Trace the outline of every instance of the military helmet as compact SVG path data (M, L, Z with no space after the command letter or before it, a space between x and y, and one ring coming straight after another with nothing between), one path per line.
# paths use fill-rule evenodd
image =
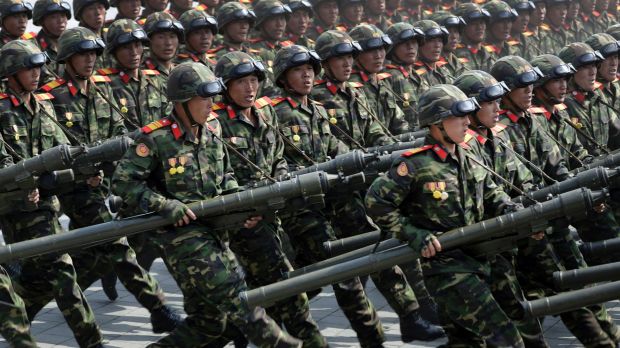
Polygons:
M250 22L250 26L253 27L256 20L256 16L254 11L250 10L241 3L234 1L225 3L218 9L217 14L217 22L219 31L221 34L224 27L231 22L238 20L247 20Z
M411 40L416 39L420 44L424 39L424 32L419 28L417 28L410 24L406 22L400 22L392 25L387 29L386 33L392 41L394 47L399 44Z
M185 39L190 33L199 29L205 28L210 29L214 36L217 35L218 29L218 23L216 19L205 12L200 10L193 9L183 13L180 17L179 20L181 23L184 30Z
M169 101L181 103L186 102L195 96L199 96L205 98L212 97L221 93L225 88L222 80L217 78L211 70L203 64L195 62L184 62L172 69L167 81L167 89L166 93Z
M518 12L531 12L535 10L536 6L534 2L530 0L506 0L506 3L512 8Z
M265 80L265 68L262 62L256 60L246 53L239 51L234 51L225 54L219 59L214 69L215 75L221 78L225 84L232 80L237 79L254 74L258 77L259 81Z
M570 2L570 0L544 0L544 4L545 3L547 7L552 7L550 6L569 4Z
M31 4L23 0L0 0L0 20L4 19L8 16L21 13L26 13L29 20L32 18L33 12L32 13L33 8Z
M314 8L315 8L320 4L324 2L331 1L337 2L337 0L310 0L311 4L313 7Z
M305 0L288 0L284 2L284 3L288 5L291 10L292 14L293 13L297 11L303 10L307 11L310 17L312 18L314 14L312 5L309 1Z
M387 49L393 44L389 36L385 34L379 29L375 26L370 24L361 24L356 26L352 29L349 32L350 37L354 40L358 42L363 51L367 51L377 49L382 47Z
M34 43L28 40L13 40L3 46L0 50L0 75L6 77L11 76L23 69L30 69L43 66L50 61L50 60L46 53L42 52Z
M66 15L67 19L71 19L71 8L70 4L66 1L60 0L36 0L33 11L33 24L37 26L41 26L42 21L45 16L55 13L63 13Z
M557 56L549 54L544 54L535 57L531 60L531 64L539 69L544 76L536 82L536 87L541 86L551 80L563 78L568 78L574 74L576 70L571 63L566 63Z
M77 53L82 53L90 51L95 51L97 55L101 55L106 47L105 42L90 30L83 27L75 27L65 30L58 39L58 53L56 59L58 63L65 63L68 58Z
M260 27L265 20L281 15L288 17L292 12L290 7L277 0L260 0L254 7L254 11L256 15L256 22L255 27Z
M110 5L108 0L73 0L73 4L74 18L78 20L78 22L81 18L81 15L84 8L92 4L96 3L100 3L104 6L106 10L109 9Z
M499 82L491 75L485 71L477 70L469 70L460 75L452 84L457 87L465 93L469 97L474 97L479 103L495 101L511 91L503 81Z
M414 27L418 27L424 34L425 40L430 40L434 38L441 37L445 46L448 40L449 34L448 30L446 28L431 20L422 20L414 23L413 24Z
M364 4L364 0L337 0L338 6L340 10L341 10L351 4Z
M536 67L532 67L531 64L521 57L512 55L509 55L501 58L495 62L491 68L491 75L499 81L504 81L510 89L521 88L526 87L535 83L543 76L542 72Z
M329 30L322 33L317 39L315 45L315 49L322 61L325 61L332 57L336 57L350 54L354 56L360 53L362 49L358 42L354 41L347 33L335 30Z
M315 75L317 77L321 70L320 58L315 51L307 49L306 47L298 45L293 45L282 48L277 52L275 57L273 71L276 83L277 86L283 87L280 81L281 78L288 69L305 64L309 64L312 65Z
M620 24L614 24L616 25L609 26L606 31L606 33L610 34L612 36L617 40L620 40Z
M120 19L115 21L110 25L106 34L106 40L107 44L106 49L106 54L113 54L114 52L119 46L138 41L144 43L148 43L149 40L147 35L143 28L134 21L129 19Z
M450 28L454 27L458 28L462 28L466 25L466 21L460 16L455 15L447 11L436 11L427 18L433 21L446 28Z
M605 33L598 33L593 35L592 35L585 40L585 43L589 45L592 49L598 51L605 58L619 54L620 50L620 46L618 41L614 37L609 34Z
M418 106L418 111L419 123L421 127L427 127L434 124L437 124L451 116L464 117L476 112L481 108L475 98L470 98L462 91L454 85L442 84L433 86L422 94L419 99Z
M145 21L144 26L145 31L150 38L154 33L165 32L173 32L179 37L179 41L184 39L184 28L182 24L175 18L171 14L164 12L156 12L151 14L147 17Z
M565 62L571 63L576 69L578 69L583 66L597 63L605 59L600 52L593 50L588 44L581 42L575 42L563 47L557 55Z
M482 8L487 10L490 14L490 23L492 23L505 20L514 21L518 18L518 12L514 9L509 6L506 2L499 0L491 0L483 5Z
M466 23L470 23L477 20L483 20L489 22L491 15L489 11L483 8L479 5L475 3L460 3L454 11L454 14L463 18Z

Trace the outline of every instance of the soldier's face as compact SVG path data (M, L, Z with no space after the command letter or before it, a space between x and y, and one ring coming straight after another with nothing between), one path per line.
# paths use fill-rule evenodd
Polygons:
M537 95L540 93L543 98L547 98L551 97L553 99L557 102L560 103L564 102L567 93L568 83L567 79L563 78L559 79L554 79L549 81L544 84L546 93L550 96L546 97L539 87L536 91Z
M387 0L386 3L386 8L388 9L395 10L401 7L401 0Z
M385 11L385 0L366 0L366 5L368 9L369 14L375 15L379 15L384 13Z
M343 82L348 81L351 75L352 71L353 62L354 60L352 55L343 55L345 56L331 57L327 62L327 73L331 75L332 78L338 81Z
M237 79L229 81L228 86L227 92L229 96L235 104L242 108L250 108L254 104L258 91L260 83L256 75L249 75L244 77Z
M432 39L428 40L421 46L420 50L420 54L423 59L428 62L435 62L439 61L442 53L443 47L443 41L441 37L437 37Z
M442 121L443 126L448 137L454 142L458 144L464 141L470 122L469 117L459 117L451 116L446 119Z
M356 23L361 23L364 13L364 11L363 4L359 3L348 4L345 8L342 9L342 17L345 18L351 22Z
M606 11L608 10L610 2L608 1L610 0L597 0L595 4L595 8L599 11L601 12Z
M527 27L529 23L530 19L530 12L528 11L521 11L519 12L518 13L518 17L514 23L513 24L512 29L512 33L516 35L517 34L527 31Z
M51 36L57 38L66 30L68 20L65 14L61 13L54 13L47 16L45 16L42 22L42 26L46 33Z
M199 2L206 5L211 8L216 7L220 4L220 1L218 0L200 0Z
M137 19L140 15L141 9L141 0L120 0L118 4L118 10L121 15L125 17L133 20Z
M618 70L618 55L614 55L607 58L599 65L598 69L598 73L601 78L608 82L612 82L616 79Z
M148 0L144 3L146 4L146 8L150 9L156 12L164 11L167 7L169 2L168 0Z
M491 24L489 32L491 39L499 41L504 41L509 39L510 37L513 22L508 20L501 20Z
M286 18L284 15L280 15L268 19L263 22L262 27L262 32L264 36L268 39L275 40L280 40L284 35L286 27Z
M172 60L175 57L179 43L178 37L175 33L171 32L160 32L152 35L150 39L150 48L151 54L159 60L165 62Z
M569 3L569 6L567 14L567 20L570 19L574 19L578 16L580 8L580 3L575 1L573 1Z
M137 41L123 45L119 46L114 53L115 58L118 62L123 68L131 70L139 68L140 63L143 50L143 46L141 42Z
M312 91L314 80L315 75L311 64L305 64L299 66L288 69L285 74L285 80L288 87L295 92L300 95L309 95Z
M499 99L498 101L484 102L480 102L480 109L476 115L480 123L486 127L491 128L495 126L498 120L499 112L500 109L499 104Z
M201 54L207 52L210 48L212 44L214 36L211 30L207 28L202 28L194 31L187 35L187 46L194 51Z
M323 21L326 25L331 26L335 24L338 18L339 12L338 6L336 1L325 1L320 3L317 7L317 14L321 21Z
M530 17L530 22L535 25L538 25L544 21L546 15L547 7L546 9L546 4L543 2L540 2L536 3L536 8L531 18Z
M213 104L213 97L203 98L199 96L196 96L188 101L188 107L195 122L201 125L204 125L210 114ZM175 107L178 115L179 113L184 115L184 110L178 110L182 107L176 108L176 104Z
M448 29L449 33L448 42L446 46L444 46L444 50L448 52L453 52L456 50L457 46L460 42L461 34L460 35L460 30L456 27L452 27Z
M68 60L70 64L66 65L68 70L75 75L83 76L88 77L93 74L97 57L95 51L88 51L83 53L77 53L71 56Z
M595 8L595 2L592 0L581 0L580 2L582 13L588 16L591 15Z
M292 13L289 18L287 22L287 31L295 35L301 36L305 34L309 26L310 22L310 16L308 10L299 10Z
M482 42L483 42L485 36L486 28L486 22L483 20L476 20L467 23L465 27L463 35L464 35L465 39L472 43L476 44Z
M592 91L595 89L595 85L597 72L597 66L594 64L589 64L591 65L581 66L573 76L575 84L581 88L586 91Z
M3 21L3 29L11 35L15 37L19 37L25 33L28 23L28 18L26 13L17 13L19 14L8 15Z
M193 0L172 0L172 4L176 7L182 10L188 10L192 9L193 5Z
M105 22L106 10L104 5L98 2L87 6L83 9L81 16L81 21L88 27L97 31L101 30Z
M385 58L386 53L384 47L381 48L363 52L358 55L356 59L358 64L363 68L370 73L377 73L383 70Z
M565 22L568 10L568 4L562 4L549 7L547 13L547 18L550 24L554 26L554 27L558 27L562 26Z
M236 43L242 43L247 41L250 28L250 22L247 20L236 20L238 21L233 21L226 25L225 30L225 34L231 42Z
M406 65L412 65L416 62L418 53L418 40L410 40L399 44L393 48L394 52L393 53L398 60Z
M516 107L522 110L526 110L531 107L533 94L533 84L528 86L514 89L508 94L509 98L509 102L514 103Z
M31 92L38 88L38 83L40 76L41 69L38 66L37 68L27 69L23 69L17 72L14 76L20 83L21 85L26 91ZM20 89L15 89L18 90Z

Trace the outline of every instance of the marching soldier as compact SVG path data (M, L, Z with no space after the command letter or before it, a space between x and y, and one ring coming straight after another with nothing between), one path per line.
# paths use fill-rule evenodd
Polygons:
M566 45L574 41L566 24L566 15L568 10L569 2L568 0L546 0L546 14L544 24L550 29L540 42L539 42L542 52L549 53L557 53Z
M538 46L540 44L534 40L534 32L529 30L529 23L536 10L536 6L532 1L526 0L510 0L506 3L517 11L518 16L512 26L510 41L515 41L519 42L514 46L517 46L519 51L519 55L528 60L542 52Z
M216 61L210 57L214 55L209 53L214 39L217 33L217 20L203 11L193 9L187 11L181 15L179 20L182 25L184 44L177 56L176 61L177 64L188 61L192 61L201 63L211 68L215 66Z
M177 19L180 19L181 15L190 10L193 8L193 0L170 0L170 6L169 13L174 17Z
M456 16L446 11L437 11L430 16L429 19L446 28L449 33L447 43L444 45L441 59L446 62L451 75L455 77L459 75L466 70L466 69L462 62L454 53L461 42L461 34L466 24L466 23L462 17Z
M455 54L465 67L471 70L476 70L489 71L492 64L492 55L484 48L483 44L487 27L489 23L491 15L487 10L474 3L463 3L458 6L455 11L456 15L462 17L466 23L461 38L462 43L456 46Z
M27 316L23 301L15 291L12 284L11 278L1 265L0 268L0 334L10 346L14 347L33 348L37 347L36 343L30 332L30 323ZM2 157L6 157L11 161L9 156L3 150Z
M306 34L309 38L316 41L319 35L328 30L338 30L346 32L346 28L337 25L339 18L339 8L336 0L310 0L315 14L313 21Z
M104 32L106 13L110 6L108 0L73 0L74 18L79 21L79 25L93 31L98 37L104 38L105 33Z
M113 21L120 19L128 19L136 21L140 18L141 11L142 9L141 0L110 0L110 6L117 9L117 14L115 18L110 21L110 25Z
M286 30L288 39L295 44L307 47L311 49L314 47L315 42L306 35L311 23L313 16L312 5L306 0L294 0L286 2L292 12L287 22Z
M63 32L67 29L67 23L71 16L71 9L69 3L65 1L45 0L37 0L34 6L33 13L33 24L42 27L35 38L41 50L47 54L52 61L48 67L51 70L57 75L62 75L63 71L62 66L56 62L58 47L58 39Z
M486 51L490 53L493 62L504 56L518 54L517 42L510 39L513 24L518 17L517 11L511 8L506 2L499 0L493 0L484 4L482 8L488 11L490 15L489 23L487 27L485 44L483 46Z
M28 22L32 17L32 5L26 1L20 0L2 0L0 3L0 28L0 47L13 40L21 39L22 40L35 40L37 34L30 32L26 33Z
M365 22L374 25L382 31L385 31L392 24L386 14L386 0L364 0L364 6Z
M182 24L169 14L164 12L156 12L147 17L144 27L149 39L149 55L144 59L143 68L159 71L159 75L154 75L154 79L159 80L159 85L165 89L170 71L175 66L174 61L180 44L184 38L184 30Z
M340 25L348 32L356 26L364 22L364 1L360 0L339 0L338 3L340 19Z
M597 33L586 39L585 43L603 56L604 60L600 62L597 68L597 74L598 88L605 97L611 106L613 111L617 113L620 108L620 86L617 79L620 49L620 45L614 37L605 33Z
M144 25L147 17L152 14L158 12L165 12L168 6L169 0L144 0L143 4L144 8L142 11L140 18L137 22L141 25Z
M450 73L448 66L448 62L442 59L443 47L447 44L449 33L445 27L441 26L435 22L430 20L423 20L413 24L414 27L418 27L424 34L424 40L418 51L418 60L415 64L417 74L430 86L438 84L451 83L454 78Z
M240 51L253 54L258 52L249 48L249 39L250 31L255 24L256 18L254 11L247 9L242 3L234 2L227 2L218 9L217 16L217 25L219 33L223 35L223 41L221 45L210 50L208 53L215 54L214 59L218 59L226 53L234 51Z

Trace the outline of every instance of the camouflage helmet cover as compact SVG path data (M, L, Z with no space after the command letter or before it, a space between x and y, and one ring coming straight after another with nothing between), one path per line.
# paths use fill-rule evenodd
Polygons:
M616 25L609 26L606 31L606 33L610 34L612 36L617 40L620 40L620 24L614 24Z
M501 58L494 63L490 72L495 79L499 81L504 81L509 88L512 89L524 87L532 84L540 78L543 74L538 69L533 67L530 63L521 57L512 55L509 55ZM527 81L523 78L528 77Z
M113 54L116 49L120 46L134 42L148 43L148 36L142 27L134 21L129 19L118 19L110 25L106 34L106 40L107 44L106 49L106 54Z
M50 61L46 53L42 53L40 49L31 40L13 40L3 46L0 50L0 75L7 77L15 74L22 69L29 69L42 66Z
M21 13L26 13L29 20L32 18L32 9L33 9L31 4L23 0L0 0L0 19L4 19L8 16Z
M491 0L483 5L482 8L488 11L491 17L489 22L493 23L498 21L507 20L513 21L517 19L518 15L517 11L510 7L506 2L499 0Z
M254 7L254 11L256 15L256 22L255 26L260 27L265 20L272 18L282 15L288 17L292 12L290 7L277 0L260 0Z
M506 0L506 2L510 7L514 9L518 12L531 12L535 10L536 6L533 1L527 0Z
M153 34L160 32L165 32L170 31L176 33L180 40L184 38L183 34L184 30L183 25L175 18L170 14L166 12L156 12L149 15L146 19L144 24L144 28L146 32L149 37Z
M618 55L620 49L618 41L612 35L605 33L597 33L592 35L585 40L585 43L589 45L592 49L600 52L602 56L606 58L611 56Z
M37 26L41 26L41 22L45 16L55 13L63 13L66 15L67 19L71 19L71 9L70 5L67 1L61 0L36 0L33 11L33 24Z
M358 42L363 51L373 50L381 47L388 48L391 46L392 42L388 35L384 34L380 29L375 26L371 24L361 24L356 26L349 31L349 36L354 40Z
M56 60L60 63L65 63L65 61L75 53L81 53L89 51L96 51L97 55L100 55L105 50L105 42L90 30L83 27L73 27L75 28L70 28L64 31L59 38L58 43L58 52Z
M461 28L466 25L466 21L460 16L455 15L450 12L446 11L436 11L429 16L428 19L433 21L437 23L441 26L448 28L454 27Z
M468 101L469 99L466 94L454 85L440 84L433 86L422 94L419 99L418 110L419 123L421 127L427 127L431 125L439 123L443 120L453 115L453 105L458 102Z
M247 20L250 22L250 26L253 27L256 19L255 13L240 2L233 1L225 3L218 9L217 14L217 20L219 32L221 33L224 27L231 22L238 20Z
M314 13L313 12L312 4L307 0L288 0L283 2L288 5L291 10L292 13L302 10L306 11L312 19Z
M489 21L491 16L489 12L485 9L484 9L479 5L475 3L460 3L454 11L454 14L463 18L467 24L477 20L482 20Z
M387 56L390 60L394 60L393 53L395 47L400 44L407 41L412 40L417 40L418 44L422 43L424 39L424 34L421 30L406 22L400 22L392 25L387 29L386 33L390 38L393 44L390 47L387 52Z
M96 3L100 3L104 6L106 10L109 9L110 5L108 0L73 0L73 6L74 16L78 21L81 20L81 15L84 8L92 4Z
M322 33L317 39L315 45L315 49L322 61L324 61L332 57L334 57L351 54L355 56L357 54L361 51L361 46L350 37L347 33L336 30L329 30Z
M210 69L203 64L195 62L185 62L172 69L167 82L167 96L170 101L181 103L185 102L196 96L207 97L211 97L220 93L224 88L222 81L216 77Z
M547 82L554 79L563 78L567 78L573 75L576 70L571 63L565 63L562 59L557 56L549 54L545 54L534 57L531 61L531 64L539 69L544 76L536 83L536 87L544 85Z
M583 42L574 42L562 48L558 54L558 57L562 59L565 62L570 63L577 69L583 66L593 64L601 61L605 58L597 51L593 50L589 45Z
M183 13L180 17L179 20L184 30L185 35L185 39L190 33L199 29L206 28L210 29L214 36L216 35L218 30L218 23L216 19L205 12L201 10L192 9Z
M274 62L274 77L278 86L283 87L281 81L280 81L286 71L291 68L305 64L311 64L317 77L321 70L320 58L316 52L310 50L303 46L297 45L292 45L280 49L276 54Z
M429 40L434 38L441 37L445 46L448 40L449 34L448 30L434 21L430 20L421 20L412 24L414 27L418 27L424 34L425 40Z
M461 74L452 84L457 87L469 97L477 98L479 102L492 101L490 100L481 100L480 95L485 88L500 84L494 77L485 71L477 70L470 70ZM508 92L508 88L506 87L503 92Z
M227 53L220 58L217 63L214 70L216 76L220 77L225 84L232 80L255 74L261 82L266 77L265 72L265 68L262 62L256 60L246 53L239 51L235 51Z

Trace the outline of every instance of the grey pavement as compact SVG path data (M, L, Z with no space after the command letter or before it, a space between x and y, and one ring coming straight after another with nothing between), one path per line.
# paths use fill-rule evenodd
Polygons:
M106 340L106 347L121 347L125 348L144 347L162 335L152 334L148 312L138 304L131 294L119 283L117 287L120 296L114 303L107 299L98 282L86 291L86 295L96 314L96 318L101 327ZM321 330L333 348L358 347L355 334L343 314L339 309L330 287L325 287L323 292L311 301L312 316L319 323ZM71 347L78 347L55 303L49 303L32 324L33 333L42 348L56 347L60 348ZM414 344L405 344L400 341L398 316L393 312L371 282L369 281L367 291L381 318L386 335L386 347L435 347L445 341L441 340L428 343L414 342ZM544 322L545 333L551 347L582 347L579 343L556 317L547 317ZM174 281L167 271L161 260L157 260L151 270L165 291L169 304L182 312L182 296ZM620 306L618 300L607 304L610 313L620 325ZM7 343L0 339L0 347L7 347Z

